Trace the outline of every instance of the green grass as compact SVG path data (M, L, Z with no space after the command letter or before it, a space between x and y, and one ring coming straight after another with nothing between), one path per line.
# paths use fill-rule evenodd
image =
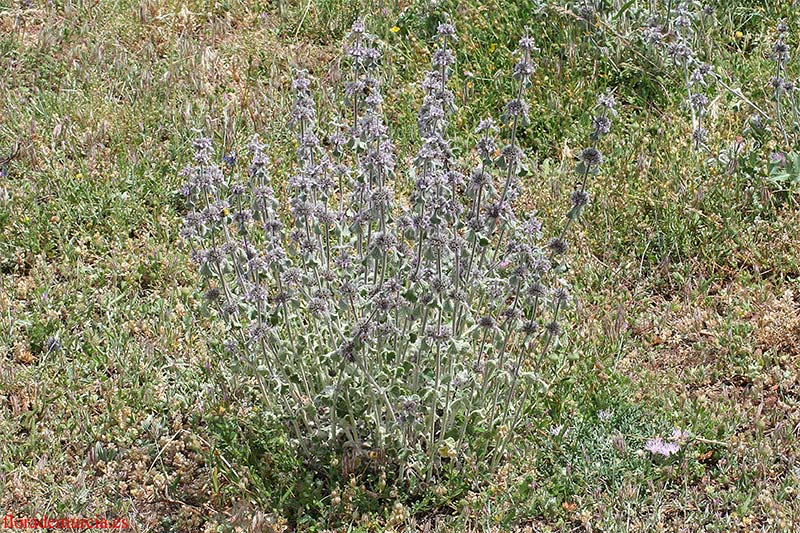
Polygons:
M0 2L0 160L13 152L0 188L0 512L27 515L125 516L142 531L220 531L286 521L299 529L485 531L530 527L532 531L795 531L800 525L798 444L800 249L796 192L778 193L765 205L750 201L742 174L727 175L688 148L689 120L682 103L684 87L672 68L631 38L621 39L604 26L590 27L558 8L537 8L538 2L379 2L141 2ZM417 145L415 115L435 24L448 12L460 33L454 89L460 100L454 127L469 133L485 115L497 116L511 90L506 74L516 40L527 23L541 50L530 96L533 121L521 136L533 166L523 203L550 223L560 219L570 185L571 154L582 148L595 95L614 87L622 111L604 148L608 163L592 185L593 207L575 234L572 265L579 302L557 358L562 378L530 408L530 424L519 438L516 459L492 477L454 477L419 495L398 493L375 472L342 484L333 473L312 473L289 451L284 430L257 410L247 382L237 379L220 346L218 326L204 315L196 276L177 235L183 208L176 194L195 128L213 132L219 145L240 148L255 131L274 147L278 180L289 174L292 148L284 117L291 66L307 67L324 84L323 110L334 98L341 38L359 12L387 43L387 111L400 149ZM739 2L721 4L706 38L714 65L765 106L770 27L780 16L789 19L795 56L798 18L788 3ZM711 143L721 146L740 134L749 110L724 92L717 104ZM694 437L677 455L661 462L638 452L649 437L669 435L674 427L689 429ZM474 137L460 135L458 149L466 154ZM47 351L49 338L58 338L62 349ZM569 431L554 436L549 429L561 425Z

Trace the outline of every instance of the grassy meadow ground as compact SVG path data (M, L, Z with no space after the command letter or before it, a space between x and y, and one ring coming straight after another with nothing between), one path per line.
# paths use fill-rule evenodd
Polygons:
M610 15L590 26L556 3L481 1L397 2L118 1L0 2L0 163L0 268L0 512L23 516L126 516L134 531L239 531L324 530L377 531L799 531L800 520L800 212L795 191L760 190L748 199L742 180L689 149L690 122L683 104L683 81L675 69L626 37L624 23ZM549 222L561 216L572 182L571 157L582 147L596 93L615 87L621 115L603 146L608 163L593 184L593 212L577 229L572 249L577 306L562 349L565 372L547 400L546 418L519 437L521 454L494 476L471 484L445 482L435 498L374 501L355 484L340 487L336 497L303 470L280 431L264 427L245 383L218 378L226 372L217 325L201 313L198 278L178 237L183 206L176 192L197 129L213 132L219 145L239 149L254 131L275 148L276 176L287 175L293 151L285 118L292 65L309 68L321 89L320 106L337 99L342 36L359 13L385 41L389 123L400 146L415 145L419 79L428 62L434 22L447 11L460 33L454 87L461 106L452 123L469 132L487 112L496 116L511 92L507 77L513 46L528 23L541 51L531 93L532 121L521 141L534 164L523 201ZM800 57L800 20L790 2L719 2L705 43L719 71L765 103L771 30L780 16L790 23L793 56ZM739 135L749 111L736 98L724 93L712 101L711 146L725 145ZM669 436L675 427L692 435L676 456L660 462L640 450L648 437Z

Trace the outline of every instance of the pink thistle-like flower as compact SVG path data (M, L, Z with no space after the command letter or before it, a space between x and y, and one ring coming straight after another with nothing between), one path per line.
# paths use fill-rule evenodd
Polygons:
M660 455L664 457L669 457L679 451L680 447L677 443L665 442L662 438L658 437L657 438L649 439L643 448L655 455Z

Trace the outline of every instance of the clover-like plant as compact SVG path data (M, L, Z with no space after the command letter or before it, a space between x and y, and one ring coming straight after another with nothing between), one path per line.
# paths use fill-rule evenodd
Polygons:
M544 241L542 223L530 213L519 216L513 208L520 191L519 175L525 158L520 133L528 124L529 105L524 97L534 71L532 37L521 37L513 72L516 88L501 117L508 137L502 141L491 117L478 123L475 152L462 160L453 153L449 120L456 108L449 82L453 74L455 31L451 23L440 24L430 68L421 84L424 95L418 116L419 144L415 154L398 154L383 116L380 42L357 20L347 38L348 73L336 126L323 143L309 75L300 69L294 77L291 121L296 132L297 163L286 184L287 206L274 190L267 147L256 138L249 143L250 163L244 173L232 155L216 165L210 139L195 140L195 162L185 170L187 182L182 191L189 208L182 232L207 283L206 299L228 328L227 353L245 363L270 412L293 428L297 447L318 460L324 450L340 456L346 466L364 457L390 458L400 480L432 480L444 466L503 460L531 399L547 387L545 357L558 341L570 296L564 279L568 232L589 202L588 181L604 161L597 144L609 131L615 103L610 93L599 97L590 145L579 154L577 183L565 225ZM397 184L414 184L408 192Z

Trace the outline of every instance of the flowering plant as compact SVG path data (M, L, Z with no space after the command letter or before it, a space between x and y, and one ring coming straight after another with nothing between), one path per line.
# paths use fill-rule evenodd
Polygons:
M345 466L362 457L392 457L400 479L432 479L444 465L503 459L531 395L548 387L542 373L545 356L558 341L570 295L563 279L568 230L589 203L588 181L604 161L598 143L609 131L615 103L611 94L601 95L593 122L592 145L581 152L576 171L579 176L564 227L549 241L542 241L543 225L533 214L517 215L512 208L520 190L518 176L525 156L518 133L528 124L529 105L524 97L534 70L532 37L521 37L513 73L517 90L502 114L509 135L501 149L494 120L487 118L477 125L478 140L471 161L460 160L453 153L448 119L455 110L454 96L448 85L456 59L450 45L457 39L453 25L440 23L431 67L421 85L425 94L418 114L419 148L409 159L399 158L384 121L379 41L357 20L346 40L350 74L346 81L340 122L322 143L310 77L297 70L292 86L295 99L290 118L297 135L297 167L287 184L288 214L273 189L267 147L255 137L249 144L250 162L243 176L232 154L216 165L210 139L195 140L195 162L183 172L188 180L182 191L189 208L182 232L208 285L205 297L227 325L230 336L226 351L247 364L269 410L293 427L298 447L313 457L321 446L343 454ZM410 194L400 196L395 188L402 168L414 183Z

